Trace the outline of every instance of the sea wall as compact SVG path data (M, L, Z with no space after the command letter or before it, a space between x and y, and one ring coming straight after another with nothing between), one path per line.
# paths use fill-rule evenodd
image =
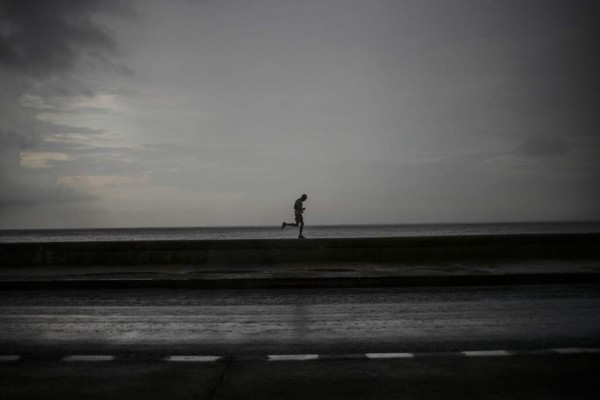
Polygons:
M236 263L259 264L350 262L453 262L463 260L552 259L600 259L600 234L545 234L541 235L508 235L372 238L285 240L228 240L178 241L129 241L95 242L27 243L0 243L0 266L31 265L132 265L157 264L231 264Z

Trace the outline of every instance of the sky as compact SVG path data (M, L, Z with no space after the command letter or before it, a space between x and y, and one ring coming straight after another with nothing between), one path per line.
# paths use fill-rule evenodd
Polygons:
M195 0L52 0L1 0L0 5L0 229L278 225L293 218L293 202L306 192L306 224L454 223L600 220L600 60L598 54L600 9L597 1L571 0Z

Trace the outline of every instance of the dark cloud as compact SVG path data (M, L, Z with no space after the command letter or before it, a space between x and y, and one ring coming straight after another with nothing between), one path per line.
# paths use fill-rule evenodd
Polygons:
M90 199L90 195L76 192L58 183L56 174L46 169L26 169L21 166L21 151L29 149L37 149L43 138L61 132L95 135L100 132L86 128L71 128L37 119L34 114L41 111L40 106L56 112L62 101L55 98L74 96L89 96L94 93L85 83L73 77L72 73L80 66L125 74L131 73L128 67L118 61L118 45L109 31L94 19L102 13L120 16L134 16L132 9L117 0L7 0L0 2L0 74L4 75L0 87L0 214L11 206L25 206L43 203L60 203ZM37 105L22 105L24 95L29 95L41 102Z
M4 1L0 13L0 23L2 27L0 34L0 61L5 67L38 77L44 77L55 74L62 74L71 70L83 55L107 64L107 56L116 56L117 45L108 31L93 21L91 16L97 12L125 13L130 12L116 1L84 0L60 0L54 1L32 0Z

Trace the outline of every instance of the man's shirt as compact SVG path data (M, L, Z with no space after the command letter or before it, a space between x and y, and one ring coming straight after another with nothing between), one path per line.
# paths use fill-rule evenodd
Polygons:
M294 209L296 214L302 214L303 212L303 202L301 198L300 198L296 200L294 204Z

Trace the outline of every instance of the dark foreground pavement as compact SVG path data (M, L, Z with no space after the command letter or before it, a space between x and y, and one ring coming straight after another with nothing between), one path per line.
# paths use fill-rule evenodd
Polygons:
M70 398L103 399L257 399L500 399L596 399L600 388L600 354L557 355L526 355L507 357L451 357L437 356L407 359L371 360L263 361L232 361L212 363L115 361L111 362L21 362L0 364L0 399L61 399Z

